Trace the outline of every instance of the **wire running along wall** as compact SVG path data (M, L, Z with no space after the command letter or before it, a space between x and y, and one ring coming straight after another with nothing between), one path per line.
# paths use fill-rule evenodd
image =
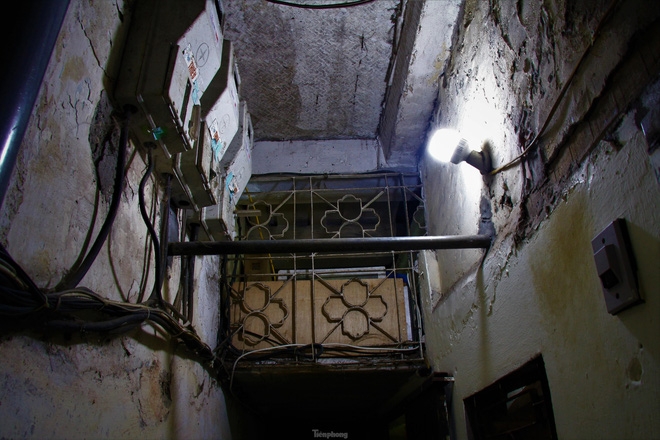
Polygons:
M264 351L281 347L322 346L325 358L362 355L422 359L416 264L417 253L410 251L391 251L386 252L328 253L233 256L226 258L223 273L225 324L225 336L237 354ZM237 205L239 239L245 240L316 239L386 237L425 235L424 205L421 182L416 174L379 173L365 175L263 176L253 177Z

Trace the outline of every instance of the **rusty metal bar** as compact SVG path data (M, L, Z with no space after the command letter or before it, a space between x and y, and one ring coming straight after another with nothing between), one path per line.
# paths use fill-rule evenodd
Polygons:
M384 237L366 238L314 239L255 240L202 242L173 242L168 245L168 256L197 255L261 254L294 253L312 253L335 252L348 253L363 252L404 251L448 249L486 249L490 247L492 237L488 235L461 235L457 236Z

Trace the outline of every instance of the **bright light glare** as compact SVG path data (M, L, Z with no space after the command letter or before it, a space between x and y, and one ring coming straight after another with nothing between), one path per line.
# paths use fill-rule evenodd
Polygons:
M458 131L451 129L438 129L431 137L428 143L427 149L429 154L435 159L441 162L449 162L461 138L461 137Z

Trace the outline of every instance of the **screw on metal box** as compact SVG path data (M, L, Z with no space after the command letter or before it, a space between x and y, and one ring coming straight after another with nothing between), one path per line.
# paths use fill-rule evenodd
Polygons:
M607 308L609 313L616 314L630 307L643 302L639 292L636 273L637 268L625 219L616 219L592 240L592 247L598 275L600 279Z

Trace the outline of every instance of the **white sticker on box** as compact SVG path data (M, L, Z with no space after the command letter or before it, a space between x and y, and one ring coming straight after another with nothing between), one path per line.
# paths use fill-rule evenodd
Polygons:
M220 134L218 126L218 122L215 118L209 127L209 130L211 138L211 144L214 155L216 160L220 160L224 151L224 145L220 138Z
M188 72L190 79L191 83L194 83L197 79L199 75L199 70L193 54L192 49L189 43L188 46L184 49L183 53L184 59L188 68Z

